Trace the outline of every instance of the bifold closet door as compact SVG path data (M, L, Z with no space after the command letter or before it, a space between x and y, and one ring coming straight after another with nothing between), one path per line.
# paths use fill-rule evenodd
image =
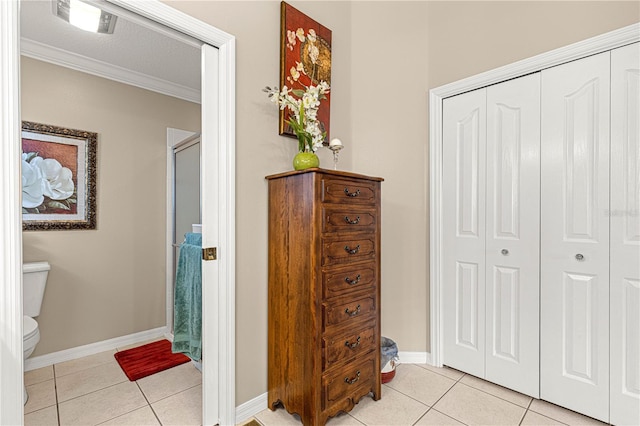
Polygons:
M485 379L535 397L539 397L539 273L540 177L540 74L538 73L487 87L487 143L486 230L486 339Z
M443 100L443 202L444 206L443 229L443 277L444 281L443 292L444 305L443 324L443 357L445 364L479 377L484 377L485 347L485 210L486 154L486 89L479 89Z
M610 351L611 363L610 376L611 412L610 423L618 425L640 425L640 420L640 42L611 51L611 165L610 250L611 328Z
M443 104L443 180L447 188L442 196L446 215L443 219L444 241L444 344L443 358L446 365L533 396L539 394L538 359L539 345L539 207L540 85L539 74L534 74L446 99Z
M605 421L609 419L609 216L609 145L610 53L606 52L542 71L541 214L541 329L540 352L541 398Z

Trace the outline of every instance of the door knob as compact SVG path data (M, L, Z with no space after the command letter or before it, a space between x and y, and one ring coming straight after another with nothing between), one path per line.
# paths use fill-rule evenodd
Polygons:
M502 255L507 256L509 254L509 250L507 249L502 249L501 252Z
M575 255L576 260L581 261L585 260L584 259L584 256L581 254L579 253Z

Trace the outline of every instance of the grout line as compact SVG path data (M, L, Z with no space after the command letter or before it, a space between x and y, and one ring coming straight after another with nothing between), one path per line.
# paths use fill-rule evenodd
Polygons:
M461 384L479 391L514 405L521 408L525 408L525 410L528 410L534 398L529 396L513 390L496 384L480 378L466 374L464 375L469 376L481 380L486 383L497 386L509 392L512 392L517 394L522 395L530 399L527 406L523 406L487 391L476 387L471 384L460 382Z
M477 391L484 393L490 396L495 398L513 405L519 408L525 409L525 412L528 408L498 396L491 393L475 387L469 384L465 383L460 383L461 385L466 386ZM512 392L516 392L508 389L506 389ZM526 396L530 399L532 397ZM490 383L492 382L488 382L486 383Z
M447 378L451 380L458 381L467 374L463 372L449 367L442 367L442 369L448 369L453 371L457 371L461 373L461 376L457 379L455 379L445 374L443 374L437 371L434 370L440 367L434 367L428 364L410 364L412 363L402 364L402 363L399 365L414 365L419 367L425 370L439 375ZM432 368L427 368L426 366L430 367Z
M71 371L70 373L62 374L56 377L60 378L68 376L82 372L92 369L104 366L105 365L110 364L114 361L117 365L117 362L114 357L114 359L113 360L109 360L104 362L93 365L88 366L75 371ZM54 371L55 371L55 366L60 364L53 364L54 368ZM65 361L66 362L70 362L78 360L76 359L77 360ZM57 374L54 372L54 376ZM79 358L77 359L81 359L83 358Z
M387 384L382 385L385 386L386 386L393 391L394 391L402 395L427 407L427 412L431 407L431 406L422 401L419 400L414 397L403 392L392 387Z
M66 400L64 401L60 401L60 403L65 403L85 396L116 386L120 385L127 382L129 380L127 380L112 384L108 386L85 393ZM56 384L56 388L57 390L57 386Z
M202 385L202 383L201 383L194 385L177 392L170 395L168 395L154 402L155 403L162 401L166 399L177 395L183 393L196 387Z
M426 412L421 415L412 425L413 426L414 426L425 416L434 408L430 407L429 407Z
M350 413L345 413L349 416L361 424L365 426L367 426L366 423L365 423L361 421L355 417L349 412Z
M158 422L158 424L162 425L162 423L154 409L143 390L137 380L135 382L138 388L142 394L146 401L154 416Z
M55 368L54 370L54 390L56 402L56 410L57 422L58 426L62 425L61 424L60 413L58 396L57 387L57 381L55 375Z

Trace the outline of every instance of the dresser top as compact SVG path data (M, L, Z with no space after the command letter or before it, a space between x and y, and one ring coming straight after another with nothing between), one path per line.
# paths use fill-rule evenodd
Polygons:
M374 181L383 181L384 179L380 177L373 177L355 173L343 171L338 171L329 169L317 168L310 168L305 170L299 171L290 171L272 175L266 176L265 179L269 180L281 178L296 175L307 173L315 173L328 175L341 177L354 178L364 179Z

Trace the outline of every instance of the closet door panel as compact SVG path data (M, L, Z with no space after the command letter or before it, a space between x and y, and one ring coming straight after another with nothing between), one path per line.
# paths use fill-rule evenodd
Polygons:
M609 51L542 71L541 217L541 364L541 398L599 419L609 421L609 219L606 213L609 208Z
M444 242L443 270L444 285L443 292L444 304L444 339L443 356L445 364L484 378L485 319L485 189L486 123L486 89L480 89L475 91L445 99L443 103L443 152L444 160L443 177L446 187L443 198L445 217L443 222Z
M495 85L487 88L487 161L486 282L487 330L486 379L534 397L539 397L539 281L540 139L540 74L537 73Z
M611 172L610 247L611 331L610 347L611 363L611 415L610 422L614 424L640 424L640 42L611 51L611 136Z

